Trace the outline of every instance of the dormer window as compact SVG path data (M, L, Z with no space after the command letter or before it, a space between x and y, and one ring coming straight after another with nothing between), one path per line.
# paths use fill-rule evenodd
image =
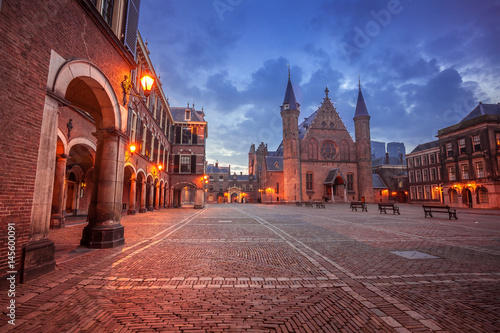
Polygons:
M187 109L185 111L185 121L190 121L191 119L191 110Z
M289 109L289 104L287 103L283 105L283 109L285 110Z

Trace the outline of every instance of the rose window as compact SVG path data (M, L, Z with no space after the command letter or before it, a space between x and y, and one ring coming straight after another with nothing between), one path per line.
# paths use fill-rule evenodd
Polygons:
M334 144L331 142L327 141L322 144L320 151L324 159L331 160L335 157L336 151Z

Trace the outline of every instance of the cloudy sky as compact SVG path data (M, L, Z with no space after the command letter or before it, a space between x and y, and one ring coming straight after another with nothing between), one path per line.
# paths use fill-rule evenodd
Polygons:
M328 85L329 95L348 129L353 136L353 118L360 74L363 93L371 119L371 140L404 142L409 153L417 144L434 140L438 129L457 123L481 101L485 103L500 103L500 0L311 0L142 0L139 28L151 51L150 56L172 106L183 106L194 103L197 110L204 107L208 124L207 158L209 163L231 164L232 170L247 172L249 144L267 143L269 150L275 150L282 140L280 109L286 88L288 63L297 99L301 106L300 121L320 107Z

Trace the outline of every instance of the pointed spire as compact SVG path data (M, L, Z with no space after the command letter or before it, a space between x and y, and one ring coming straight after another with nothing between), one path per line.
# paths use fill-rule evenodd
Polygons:
M290 76L290 69L288 69L289 74L287 86L285 96L283 101L282 110L287 109L299 110L298 109L298 104L296 100Z
M361 91L361 87L360 80L359 81L359 90L356 108L354 118L362 116L369 116L365 102Z

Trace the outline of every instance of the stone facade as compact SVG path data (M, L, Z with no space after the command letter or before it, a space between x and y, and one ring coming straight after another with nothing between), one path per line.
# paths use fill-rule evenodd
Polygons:
M320 107L299 125L298 120L300 112L300 107L295 98L291 81L289 77L284 100L281 109L281 113L283 124L283 141L276 152L267 152L267 146L262 143L256 151L252 144L249 154L249 173L258 175L259 186L269 197L273 191L273 202L320 201L340 202L361 200L373 203L373 189L370 141L370 119L360 88L354 120L356 133L356 143L352 138L328 96L328 89L325 90L326 95ZM329 175L336 175L330 179Z

